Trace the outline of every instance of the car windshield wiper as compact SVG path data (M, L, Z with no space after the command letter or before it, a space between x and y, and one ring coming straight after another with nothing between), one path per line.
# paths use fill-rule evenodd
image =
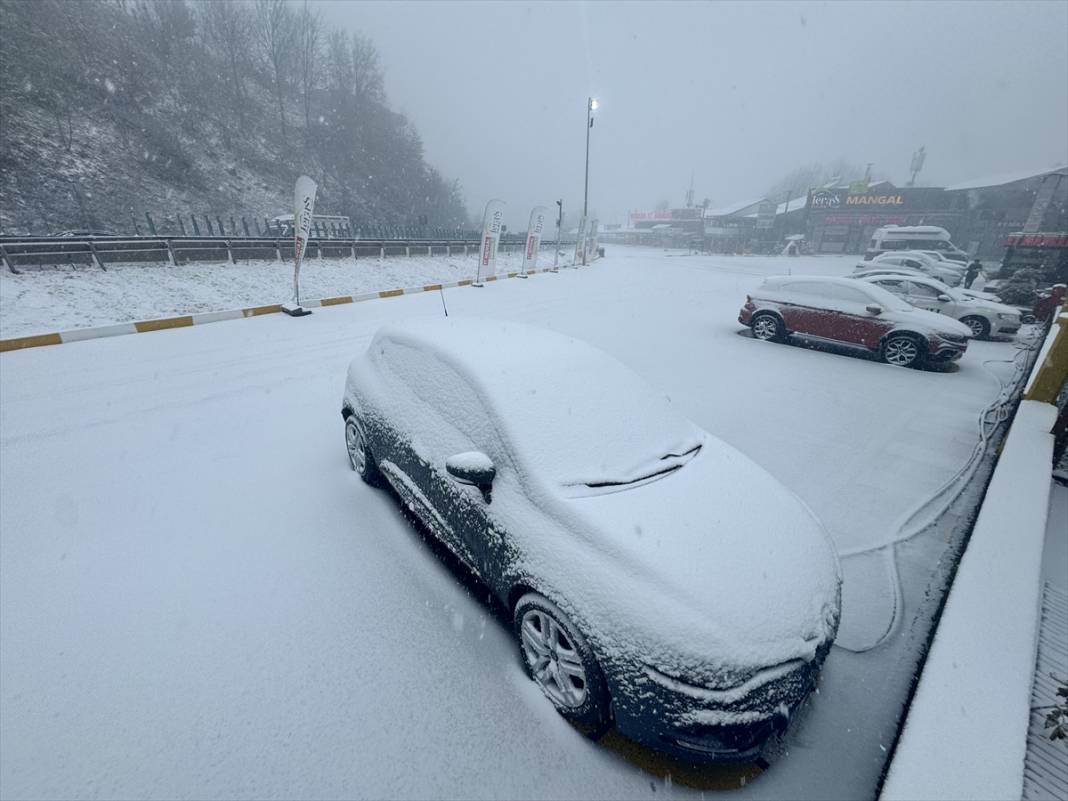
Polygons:
M563 485L571 490L585 488L600 490L609 490L627 488L642 484L665 476L678 470L693 458L701 449L701 443L680 453L668 453L658 459L656 466L631 478L612 480L595 480L570 483Z

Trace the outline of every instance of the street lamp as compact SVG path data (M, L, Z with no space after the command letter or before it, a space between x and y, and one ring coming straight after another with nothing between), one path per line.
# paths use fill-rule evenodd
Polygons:
M585 236L586 230L588 223L588 201L589 155L590 131L592 129L594 121L593 112L598 108L599 104L597 100L592 97L588 97L587 110L586 143L585 180L584 195L583 218L582 230L580 232L580 236ZM587 265L587 256L585 242L583 245L583 266Z

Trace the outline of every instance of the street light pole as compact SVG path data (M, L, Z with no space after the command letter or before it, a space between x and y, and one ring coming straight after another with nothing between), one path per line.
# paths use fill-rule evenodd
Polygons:
M592 112L598 108L598 101L592 97L588 97L587 110L586 143L585 176L584 199L582 225L579 235L585 237L588 224L588 195L590 130L592 129L593 121ZM587 266L587 251L586 245L584 242L582 250L583 255L582 262L583 266Z
M558 206L558 215L556 223L556 239L554 251L554 259L553 272L558 272L558 262L560 242L560 237L562 222L562 207L563 203L562 199L559 199L555 202Z

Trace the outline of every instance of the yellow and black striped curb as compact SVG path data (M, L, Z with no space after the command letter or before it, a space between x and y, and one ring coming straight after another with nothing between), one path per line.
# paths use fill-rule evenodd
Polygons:
M281 303L223 311L197 313L189 315L84 328L67 331L26 336L0 340L0 352L11 351L128 334L141 333L200 325L227 320L239 319L282 312ZM324 307L440 290L446 288L464 287L474 283L474 278L466 278L454 282L428 284L411 288L380 290L354 295L348 295L305 301L301 304L307 308ZM520 273L513 272L501 275L489 276L482 280L487 282L516 277ZM550 272L551 268L533 269L528 274Z

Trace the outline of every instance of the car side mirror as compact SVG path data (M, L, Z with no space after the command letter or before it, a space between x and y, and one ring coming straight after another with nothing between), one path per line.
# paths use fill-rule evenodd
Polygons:
M937 299L941 302L951 302L952 298L945 294L940 294Z
M471 451L454 455L447 458L445 463L446 471L459 483L475 486L480 490L486 503L491 503L491 489L496 473L495 468L491 460L486 454L476 451Z
M876 304L867 304L866 309L870 314L875 315L880 315L883 311L882 307Z

